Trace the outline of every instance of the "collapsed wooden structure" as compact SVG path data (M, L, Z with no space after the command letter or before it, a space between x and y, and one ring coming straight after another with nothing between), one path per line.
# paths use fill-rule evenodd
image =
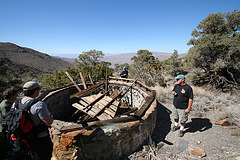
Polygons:
M82 79L83 84L78 84L73 81L73 85L49 91L41 96L40 99L47 103L49 109L53 114L55 120L51 130L54 144L54 150L53 154L56 159L68 159L72 156L76 159L110 159L120 155L124 155L130 153L139 147L147 137L146 135L151 135L155 126L155 109L156 105L155 92L145 85L135 79L127 79L114 77L110 77L104 82L85 84L84 80ZM118 134L131 134L128 138L119 136ZM87 148L91 148L91 150L95 150L96 155L91 152L89 152ZM101 142L106 144L101 144L101 148L96 147ZM109 147L109 141L110 141L113 148L111 149ZM137 142L128 143L137 138ZM106 133L111 131L111 137ZM61 98L60 102L55 100ZM140 126L141 130L135 128ZM118 146L120 142L122 146ZM117 145L117 149L113 149Z

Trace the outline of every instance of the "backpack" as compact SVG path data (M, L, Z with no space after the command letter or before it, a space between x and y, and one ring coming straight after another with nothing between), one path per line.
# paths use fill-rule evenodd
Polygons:
M38 102L38 100L37 99L33 99L26 103L27 104L22 104L21 101L23 99L17 99L15 102L15 108L11 108L10 111L5 114L2 118L1 125L2 123L3 132L4 132L7 139L9 141L12 154L10 157L15 157L19 159L24 159L23 156L26 156L30 149L33 148L33 143L35 140L33 139L37 137L33 130L33 123L31 119L30 120L30 115L29 113L31 106Z

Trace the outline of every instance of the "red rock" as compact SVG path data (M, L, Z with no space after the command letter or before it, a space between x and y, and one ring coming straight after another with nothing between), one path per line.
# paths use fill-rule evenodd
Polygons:
M228 118L221 120L217 122L214 123L220 125L225 126L230 126L231 124L228 119Z
M198 147L192 147L190 151L190 153L198 156L202 157L206 156L206 154L204 150Z

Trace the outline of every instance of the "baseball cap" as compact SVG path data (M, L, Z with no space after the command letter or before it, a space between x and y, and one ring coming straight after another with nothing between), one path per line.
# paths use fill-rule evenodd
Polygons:
M174 78L176 79L185 79L185 76L181 74L180 74L176 77Z
M34 81L30 81L26 83L25 83L23 87L23 90L32 90L38 88L40 88L41 90L42 86L40 84Z

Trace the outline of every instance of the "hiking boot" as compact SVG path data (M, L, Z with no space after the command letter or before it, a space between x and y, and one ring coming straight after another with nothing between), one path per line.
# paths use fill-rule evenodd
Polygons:
M182 130L180 130L178 135L179 137L183 137L184 133L184 131Z
M171 130L174 132L180 128L179 126L174 126Z

